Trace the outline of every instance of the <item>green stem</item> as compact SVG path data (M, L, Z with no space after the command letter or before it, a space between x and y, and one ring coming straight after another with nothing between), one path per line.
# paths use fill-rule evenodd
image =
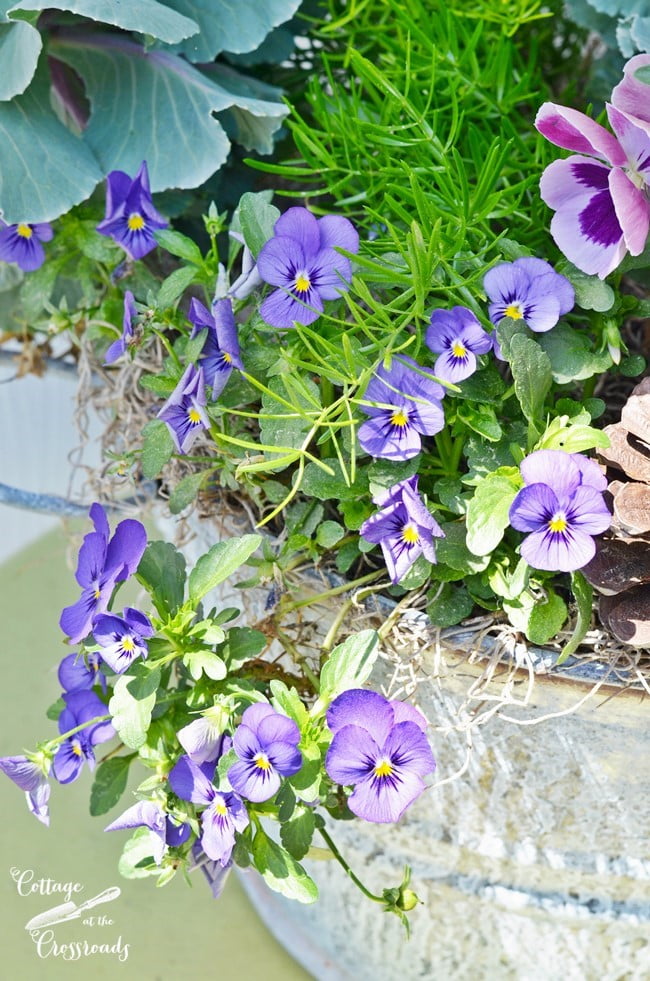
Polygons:
M351 590L357 587L373 581L385 575L384 570L378 570L364 576L328 590L311 597L288 604L282 608L282 613L284 614L296 609L316 603L322 600Z
M368 890L352 870L339 851L333 840L325 829L321 828L319 830L322 837L335 858L345 871L348 876L367 898L378 903L385 904L385 899L374 894Z
M55 747L78 732L83 730L89 727L111 719L111 714L96 717L67 731L51 740L48 741L45 746L45 751L48 752Z

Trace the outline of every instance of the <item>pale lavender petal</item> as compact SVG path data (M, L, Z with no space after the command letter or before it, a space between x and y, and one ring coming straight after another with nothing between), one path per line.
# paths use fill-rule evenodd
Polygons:
M535 532L542 528L546 528L550 519L559 508L559 503L556 496L548 485L539 483L527 486L518 492L509 510L509 519L511 526L517 530L525 532Z
M321 238L317 219L305 208L296 206L288 209L276 222L274 226L274 233L276 237L288 237L301 246L306 256L315 255L321 247Z
M611 100L613 104L619 111L623 111L639 125L644 127L650 134L650 101L648 97L648 85L636 77L636 72L641 68L650 65L650 54L642 53L631 58L624 67L624 78L612 91Z
M626 161L624 151L614 136L602 126L583 113L573 109L551 103L545 103L540 107L535 120L535 126L544 137L556 145L578 153L603 157L614 165L624 165Z
M614 209L623 233L625 245L630 253L635 256L642 253L646 244L650 227L650 203L643 191L635 186L624 171L618 168L610 171L609 186Z
M33 762L29 760L24 756L8 757L0 758L0 769L21 789L25 791L33 791L45 778L41 769Z
M558 498L563 499L571 495L581 482L581 474L573 455L560 450L539 450L532 453L521 462L520 469L521 474L526 484L546 484L552 487Z
M44 825L49 826L50 821L48 804L50 796L51 790L49 782L45 778L35 789L26 793L26 799L29 811Z
M612 516L604 500L602 493L589 485L583 484L575 492L572 498L570 506L567 510L567 518L572 529L579 528L583 532L593 535L602 533L610 527L612 520Z
M538 531L527 536L522 543L520 550L522 556L531 567L546 571L570 572L584 567L595 555L595 542L590 536L578 529L572 528L560 533L553 533L547 529Z
M127 830L139 827L146 827L158 834L165 834L165 814L160 804L153 801L140 801L130 807L104 829L106 831Z
M290 288L294 286L297 272L304 268L306 261L305 253L300 244L291 238L283 237L274 237L263 246L258 257L257 266L260 275L264 281L272 285Z
M418 398L418 400L408 400L407 404L411 410L410 422L411 426L424 435L433 435L439 432L443 429L445 422L444 411L438 402L429 402Z
M168 780L173 791L182 799L198 804L209 805L214 798L216 791L211 781L206 775L203 769L187 756L182 756L169 773Z
M541 177L539 186L541 199L551 208L555 210L569 206L575 207L579 209L587 204L598 191L608 190L608 177L610 168L596 160L581 156L572 156L568 158L553 161L544 171Z
M424 732L428 727L428 721L420 709L408 702L395 699L391 699L390 704L393 710L394 720L395 724L408 721L414 723Z
M461 356L457 356L450 349L439 356L436 360L434 367L435 374L442 379L454 383L459 382L469 377L475 372L477 365L477 360L474 354L470 350L466 350L465 354ZM435 432L442 430L442 424L438 429L432 431ZM443 415L443 426L444 424L444 413Z
M436 765L431 748L420 721L414 722L409 719L395 724L381 749L381 756L389 758L400 775L406 770L416 774L421 777L425 777L433 772Z
M257 736L263 746L276 742L291 743L297 745L300 740L300 731L295 721L274 711L274 712L261 719L257 725ZM247 719L246 724L250 725L249 719Z
M612 105L608 104L607 111L610 123L618 139L625 151L628 164L649 183L650 159L650 136L645 130L637 125Z
M230 767L227 775L233 789L242 797L256 803L265 801L274 796L281 784L281 777L274 768L261 768L252 763L244 761L238 761Z
M331 215L318 219L318 226L320 237L320 249L339 247L350 253L357 253L359 248L359 235L351 222L344 217Z
M364 820L376 823L393 823L399 820L405 811L424 790L425 786L421 778L415 773L405 770L401 770L389 778L379 778L371 776L357 784L354 791L348 799L348 806L356 816Z
M383 745L394 722L394 707L396 703L390 702L378 692L364 689L348 689L332 701L327 711L326 718L327 724L333 733L337 733L341 728L350 725L358 725L368 730L379 745Z
M330 249L325 249L316 256L311 267L313 285L322 299L331 300L336 299L349 288L352 272L349 260Z
M557 296L550 294L536 294L528 301L525 311L525 322L530 329L535 332L545 332L553 328L558 322L560 315L560 303Z
M179 730L177 734L178 741L193 762L200 763L210 760L216 760L220 755L222 750L223 734L222 729L208 718L203 717L195 720Z
M590 459L579 453L571 454L571 458L580 471L582 484L594 487L598 490L602 491L606 489L608 485L607 477L599 465L595 461Z
M371 773L380 755L380 747L367 729L358 724L350 724L345 726L337 731L327 752L325 763L326 772L333 781L344 786L354 785L363 780Z
M293 327L295 322L308 326L320 317L323 310L323 303L318 293L311 287L304 295L303 299L299 300L291 293L281 289L276 290L266 297L260 308L260 315L270 325L280 329L287 329Z
M263 751L263 747L255 731L243 723L238 726L233 735L233 747L240 758L251 758Z
M396 426L391 423L392 412L388 412L384 415L371 418L360 426L357 434L359 443L366 452L375 457L401 461L410 459L418 454L421 449L421 439L419 433L411 426Z
M277 741L266 744L266 751L269 761L278 772L283 776L288 777L293 775L299 771L303 763L302 755L294 743Z
M256 702L247 707L242 716L242 723L255 731L262 721L267 718L277 714L274 708L268 702L265 701L261 702Z

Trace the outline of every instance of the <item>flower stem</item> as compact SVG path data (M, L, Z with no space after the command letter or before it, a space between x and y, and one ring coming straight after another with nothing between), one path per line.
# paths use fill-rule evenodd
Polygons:
M51 748L55 747L78 732L83 730L89 727L111 719L111 714L105 714L107 715L98 716L63 733L46 743L45 750L49 752Z
M353 871L339 851L329 834L324 828L320 828L319 831L333 855L349 877L367 898L378 903L385 904L385 898L372 893L361 881Z

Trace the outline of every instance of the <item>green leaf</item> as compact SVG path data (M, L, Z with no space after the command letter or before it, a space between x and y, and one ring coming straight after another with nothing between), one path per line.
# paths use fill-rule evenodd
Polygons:
M170 395L176 386L177 381L166 376L152 375L142 375L138 381L141 387L163 397L165 399Z
M577 571L571 573L572 592L577 606L576 622L571 636L564 646L557 662L561 665L569 656L575 652L586 635L591 623L593 600L593 589L581 572Z
M236 539L219 542L212 547L209 552L201 557L197 562L189 577L189 598L193 608L211 590L224 581L246 561L260 545L262 540L261 536L253 534Z
M2 69L0 76L0 101L9 100L25 91L34 76L42 46L41 36L35 28L24 22L0 23L0 62Z
M442 627L454 626L469 616L473 610L474 603L465 586L455 586L450 583L445 583L438 586L427 594L427 600L426 613L433 624Z
M117 3L113 0L19 0L12 9L12 14L19 10L38 11L53 9L68 11L89 19L106 24L110 24L125 30L152 36L168 43L177 43L198 33L199 27L196 22L170 9L170 5L154 0L131 0L127 3Z
M531 610L526 631L526 636L532 643L543 645L556 635L565 623L568 612L564 600L549 589L546 602L536 603Z
M62 698L60 696L53 704L49 706L46 712L46 717L51 720L57 721L61 713L66 706Z
M299 746L303 759L303 764L299 772L289 778L290 785L298 792L298 796L305 802L312 802L319 799L323 765L321 749L316 743L310 742Z
M464 401L484 403L501 404L503 395L508 387L494 365L489 365L459 383L460 393L449 392L449 396Z
M511 339L509 359L514 382L515 392L525 418L536 427L542 421L544 401L552 383L551 360L537 342L528 337L518 334Z
M259 193L246 192L241 198L238 208L239 219L242 233L246 244L256 259L262 247L273 235L274 224L280 216L280 211L267 200L263 192Z
M256 868L264 878L269 888L301 903L314 903L318 897L318 888L302 867L287 851L279 846L259 828L253 841L253 860Z
M360 687L368 679L379 651L379 636L375 630L367 629L351 635L344 642L333 649L321 670L320 683L320 696L312 711L313 716L318 714L316 706L321 706L324 701L326 705L337 696L347 689Z
M118 802L126 788L130 764L133 757L117 756L100 763L95 772L90 799L90 815L97 816L104 814L111 810Z
M268 642L266 636L260 631L246 627L231 627L227 635L226 647L223 653L231 671L236 670L247 661L256 658L266 647Z
M339 461L335 458L327 458L322 461L335 473L329 475L313 463L308 463L305 468L301 485L302 492L308 497L314 497L322 501L331 499L341 501L353 501L363 497L368 488L368 481L365 472L359 474L354 484L348 484L340 468Z
M158 837L150 828L139 827L125 844L118 866L119 873L124 877L129 879L146 877L152 875L158 875L160 869L155 863L153 856L159 841Z
M316 537L316 542L324 548L331 548L337 544L345 535L345 529L336 521L327 520L319 525Z
M465 574L471 574L484 570L490 559L486 556L479 557L470 550L467 545L467 529L464 521L454 521L441 525L445 538L436 538L435 543L437 561Z
M223 51L238 53L254 51L273 29L291 18L300 5L301 0L264 0L263 5L257 0L240 0L235 4L225 0L165 0L168 6L193 19L199 24L200 32L197 37L184 42L180 48L189 61L200 63L213 61L217 55Z
M597 276L584 273L571 263L567 261L557 264L557 271L566 277L571 283L574 288L577 305L586 310L594 310L600 312L606 312L614 305L615 295L612 287ZM557 326L553 331L557 330Z
M228 89L226 80L211 78L168 50L156 49L145 51L143 47L119 35L84 33L83 37L59 34L50 40L50 53L72 67L84 80L92 112L83 138L93 150L105 171L120 169L134 175L143 159L147 159L152 192L173 188L193 188L204 182L226 162L231 143L215 114L234 106L255 116L274 118L278 126L288 110L278 102L248 98Z
M272 703L277 710L285 714L296 722L300 729L303 729L307 723L309 717L309 713L302 702L298 693L293 686L290 690L284 683L278 679L274 679L270 681L270 686L272 697Z
M393 485L409 478L418 472L422 462L422 455L419 454L407 461L375 460L367 467L367 474L370 493L374 496L378 493L393 486ZM360 495L354 494L352 500Z
M193 240L182 234L172 229L160 229L155 231L155 238L160 246L173 255L190 262L199 267L203 265L203 257L200 248Z
M188 474L176 485L169 499L169 509L172 514L177 514L181 512L193 502L202 486L208 478L209 474L206 470L201 472Z
M194 266L186 266L175 270L162 282L156 301L157 307L163 310L172 306L188 287L195 279L197 271Z
M457 411L457 418L472 430L490 441L495 442L501 439L503 435L502 429L497 419L495 411L492 406L480 403L467 403L459 404Z
M286 849L295 859L300 860L307 854L315 831L315 818L312 809L299 808L288 821L281 824L280 835L283 844Z
M185 558L171 543L158 541L148 543L135 576L150 591L156 609L162 618L175 614L183 603L186 577Z
M109 709L114 727L125 745L133 749L137 749L145 743L147 733L156 699L155 691L141 699L135 699L128 689L129 683L132 679L127 675L122 675L116 680L113 691L113 696L109 703Z
M161 672L160 668L149 662L136 661L130 666L129 671L127 688L129 693L137 700L142 700L157 692L160 682Z
M146 424L142 431L143 443L141 457L141 465L143 476L149 479L155 478L160 472L162 468L170 459L175 449L172 437L167 424L160 419L153 419Z
M502 539L505 531L509 524L509 510L520 486L520 478L517 470L511 468L511 474L494 473L480 480L476 487L474 495L469 503L467 513L467 547L472 554L479 556L491 554Z
M225 662L215 653L207 649L188 652L184 655L183 662L188 668L192 677L196 681L204 674L213 680L223 680L227 675L228 671Z
M613 364L608 351L595 352L591 350L589 338L565 324L559 324L552 330L537 336L539 345L549 358L554 380L559 384L586 379L605 371Z
M89 197L103 174L90 149L57 119L50 106L50 81L44 65L37 72L26 92L9 102L0 102L0 209L7 224L22 222L33 223L49 221Z

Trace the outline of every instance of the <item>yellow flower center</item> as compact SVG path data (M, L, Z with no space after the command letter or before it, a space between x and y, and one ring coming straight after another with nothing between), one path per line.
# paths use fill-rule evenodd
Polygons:
M517 304L510 304L504 311L504 316L514 320L523 319L523 314L519 305Z
M452 353L454 357L459 358L464 358L467 354L467 350L465 346L459 341L454 341L452 345Z
M215 813L221 816L227 816L227 809L224 802L214 804L214 809Z
M380 777L384 777L391 776L393 772L393 768L389 760L383 759L378 762L374 768L374 772L375 776Z
M264 771L267 771L271 769L271 765L266 755L260 752L254 759L253 761L258 768Z
M297 293L303 293L307 292L310 288L311 284L309 277L306 273L299 273L296 277L294 287Z
M402 540L408 544L415 544L419 541L420 537L419 533L415 527L410 524L406 524L402 530Z
M127 225L130 231L139 231L143 229L145 225L145 221L143 217L140 213L135 212L130 214L127 220Z
M402 409L397 409L391 416L390 421L392 425L401 428L405 428L408 424L408 414Z
M101 595L101 591L97 585L94 590L94 597L95 599L99 599Z
M135 645L133 639L129 636L123 636L121 643L122 648L125 652L130 653L134 651Z
M199 412L196 408L190 408L187 413L189 421L194 425L201 423L201 416Z
M232 357L229 353L225 352L222 352L223 359L226 363L230 364L232 361Z
M566 517L562 512L558 512L548 521L548 527L551 532L559 533L564 531L569 526Z
M27 224L21 223L17 225L16 231L18 235L26 239L30 239L33 234L33 229Z
M72 743L72 749L74 754L80 757L84 754L80 744L76 739Z

